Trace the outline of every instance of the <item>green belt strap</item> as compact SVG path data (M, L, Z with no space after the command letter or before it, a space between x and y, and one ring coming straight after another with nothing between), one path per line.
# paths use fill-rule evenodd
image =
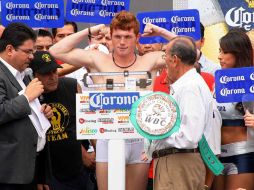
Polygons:
M221 174L224 168L223 164L222 164L214 154L210 148L208 144L204 135L202 135L202 139L200 140L198 144L200 153L203 160L210 170L217 176Z

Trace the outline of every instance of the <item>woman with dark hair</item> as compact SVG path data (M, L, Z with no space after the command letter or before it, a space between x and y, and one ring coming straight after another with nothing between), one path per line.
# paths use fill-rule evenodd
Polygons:
M249 131L253 130L253 126L248 124L248 120L254 117L248 112L245 113L242 103L218 103L218 108L222 117L221 142L222 146L220 159L225 168L222 174L216 178L213 187L216 190L231 190L239 188L243 188L247 190L253 190L254 188L254 136L249 135ZM232 68L249 67L253 67L253 51L249 37L240 29L233 29L220 39L220 50L218 58L220 62L222 69Z

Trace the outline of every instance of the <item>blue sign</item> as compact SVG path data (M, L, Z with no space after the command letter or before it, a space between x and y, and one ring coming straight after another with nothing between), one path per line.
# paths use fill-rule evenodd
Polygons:
M35 1L27 0L2 0L1 4L2 12L1 11L2 24L5 26L12 22L21 22L26 24L32 27L55 28L64 26L64 4L63 0L39 0Z
M138 12L137 17L140 23L140 31L143 32L145 27L148 22L166 29L178 35L184 35L189 36L195 39L195 40L199 40L200 38L200 19L198 10L192 9L188 10L179 10L169 11L153 12L149 12L139 13ZM162 37L158 36L153 36L155 37L141 37L140 39L140 43L144 44L159 43L167 43L168 41Z
M109 24L116 13L121 11L124 10L129 10L130 2L130 0L68 0L67 4L66 15L66 19L70 21L80 22L93 23L105 24Z
M114 109L126 109L130 110L132 105L135 101L139 99L140 96L138 92L102 92L104 93L98 92L100 93L89 93L90 101L90 110L103 109L103 110Z
M217 70L215 73L215 86L216 98L217 102L221 103L236 102L240 102L253 101L254 99L254 68L252 67L243 67L245 68L241 68L227 69Z
M220 5L222 10L225 17L225 20L229 27L236 27L243 28L248 31L249 30L251 30L254 26L254 18L253 14L254 2L253 0L229 0L231 1L225 0L219 0Z

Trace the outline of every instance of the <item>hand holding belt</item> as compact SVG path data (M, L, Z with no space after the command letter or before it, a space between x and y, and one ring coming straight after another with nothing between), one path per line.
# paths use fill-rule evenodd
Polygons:
M197 153L199 152L198 148L192 149L185 149L169 148L164 148L166 149L156 150L154 151L152 155L152 158L157 158L165 156L170 154L183 153Z

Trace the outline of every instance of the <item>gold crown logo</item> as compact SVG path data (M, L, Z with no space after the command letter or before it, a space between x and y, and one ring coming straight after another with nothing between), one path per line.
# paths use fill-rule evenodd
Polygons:
M248 4L249 9L250 8L254 8L254 0L245 0Z
M51 58L50 58L49 54L43 54L42 57L43 61L47 63L51 62Z

